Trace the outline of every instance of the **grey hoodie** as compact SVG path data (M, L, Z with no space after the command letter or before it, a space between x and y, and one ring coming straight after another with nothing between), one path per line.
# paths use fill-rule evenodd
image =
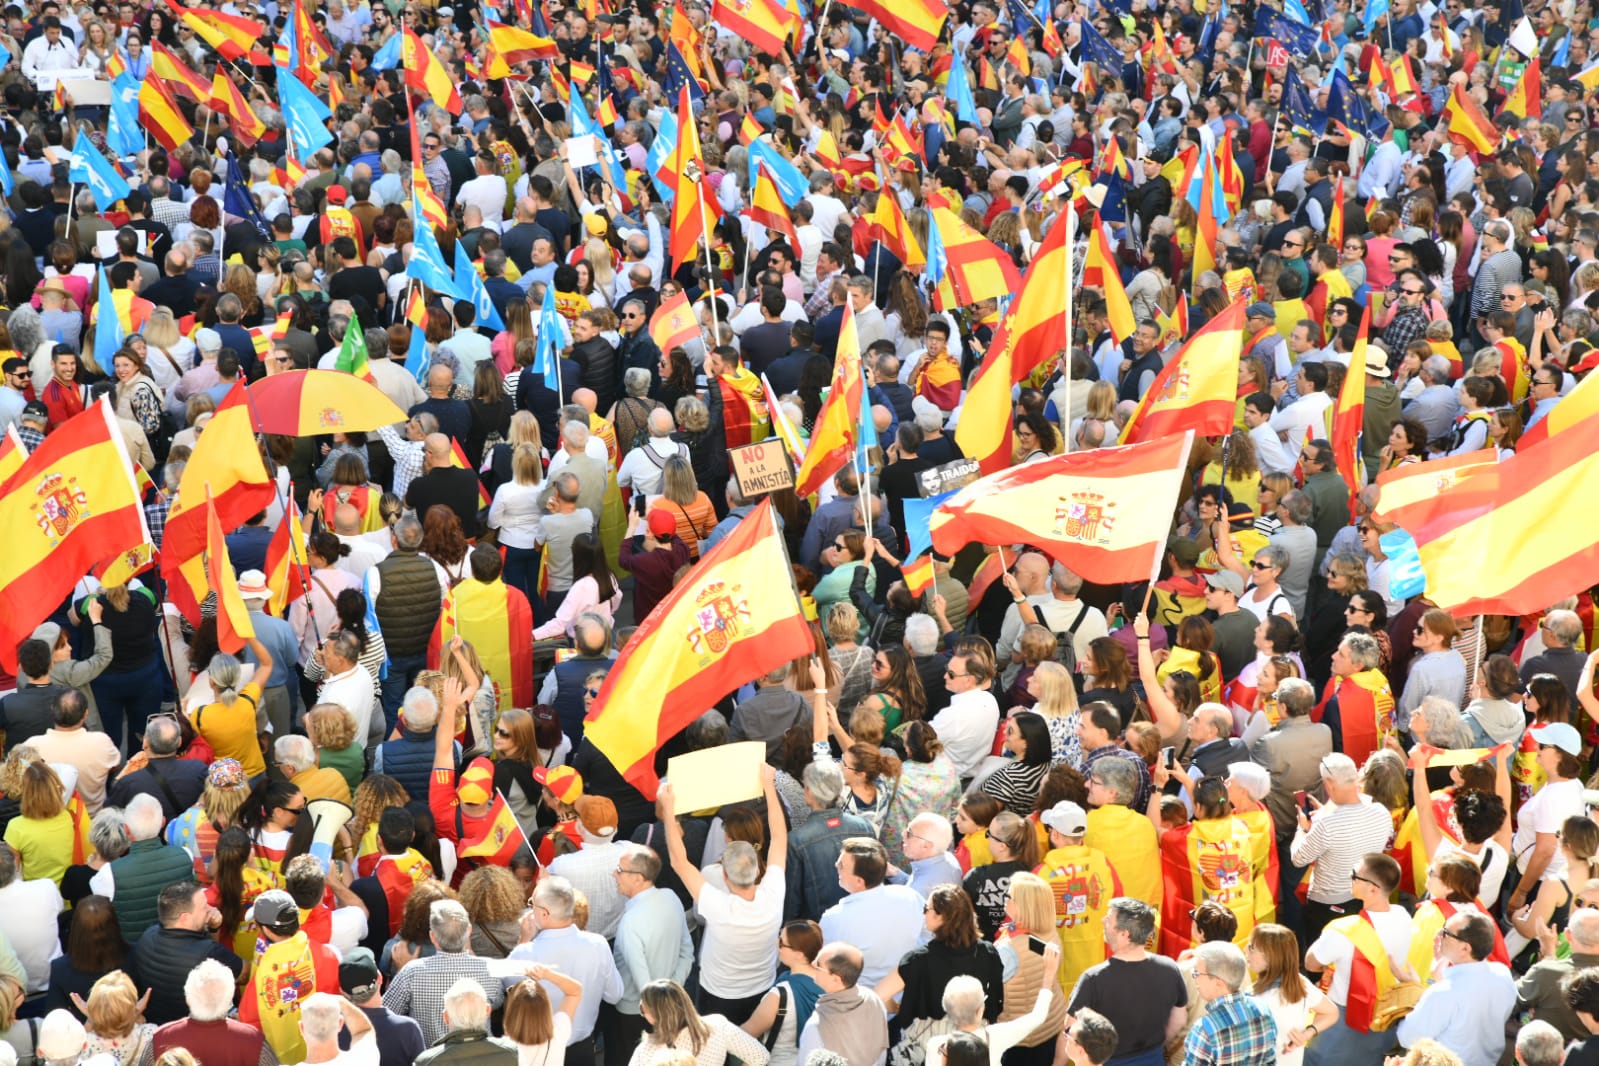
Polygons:
M857 986L821 995L799 1039L798 1059L804 1063L810 1051L823 1047L841 1056L853 1066L873 1066L884 1061L888 1047L888 1028L886 1011L880 999L870 991Z
M50 680L76 689L83 694L87 702L86 727L95 731L102 728L90 682L104 671L112 659L112 640L110 632L105 626L93 626L95 645L92 655L87 660L75 661L70 658L52 663L49 673ZM33 632L33 638L42 640L54 648L60 636L60 626L53 622L44 622Z

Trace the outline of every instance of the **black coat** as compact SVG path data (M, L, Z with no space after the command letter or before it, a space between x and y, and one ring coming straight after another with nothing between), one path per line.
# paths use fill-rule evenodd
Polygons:
M437 467L410 482L406 496L406 504L420 516L425 517L428 509L435 505L443 505L455 512L460 521L464 535L469 539L477 537L481 532L478 516L479 506L479 481L475 471L451 467Z

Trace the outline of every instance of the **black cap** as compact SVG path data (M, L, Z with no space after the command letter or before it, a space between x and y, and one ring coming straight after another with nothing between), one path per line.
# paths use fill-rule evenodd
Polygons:
M251 913L252 918L258 925L281 935L291 934L299 930L299 909L292 896L286 891L273 889L263 893L255 899Z
M339 979L342 992L354 1001L361 1002L369 999L377 992L379 981L379 969L371 951L363 947L358 947L344 954L339 966Z
M48 420L49 414L48 409L42 402L36 401L31 401L25 404L21 414L21 418L32 418L42 420Z

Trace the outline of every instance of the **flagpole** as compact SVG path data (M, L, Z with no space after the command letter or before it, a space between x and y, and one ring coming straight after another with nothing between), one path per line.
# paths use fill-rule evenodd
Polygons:
M817 30L814 36L817 49L818 60L822 60L825 67L825 45L823 41L827 28L827 17L830 11L832 0L826 0L822 9L820 18L817 24ZM797 66L799 60L804 57L797 57Z
M1073 281L1072 258L1075 236L1072 229L1075 216L1069 205L1062 213L1058 224L1066 227L1063 243L1063 249L1067 258L1064 274L1064 311L1065 359L1062 368L1065 402L1058 414L1060 418L1063 454L1072 450L1068 434L1071 415L1072 369L1074 338L1072 323L1073 295Z
M713 323L712 342L706 354L719 344L719 318L716 293L716 273L711 254L711 230L709 225L704 196L703 173L697 160L691 160L683 175L696 186L696 196L702 229L702 235L707 273L707 283L709 287L711 312Z

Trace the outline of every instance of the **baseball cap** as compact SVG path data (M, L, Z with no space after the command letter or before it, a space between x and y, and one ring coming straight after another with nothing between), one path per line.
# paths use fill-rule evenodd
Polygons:
M1201 554L1198 543L1186 537L1173 537L1168 540L1167 549L1180 565L1190 567L1196 564Z
M255 899L251 912L251 918L260 926L271 929L275 932L297 931L299 924L299 909L292 896L286 891L274 889L266 891Z
M48 421L49 415L48 409L41 401L30 401L24 405L20 418L24 420Z
M59 1059L76 1060L83 1050L87 1037L85 1026L66 1009L57 1009L51 1011L40 1024L35 1043L35 1050L38 1058L54 1060Z
M618 817L615 805L609 798L593 795L584 795L578 799L574 805L578 815L582 830L587 834L596 838L609 839L614 835L618 826Z
M1528 733L1538 745L1555 747L1573 756L1580 756L1582 745L1581 736L1573 726L1562 722L1554 722L1532 727Z
M1212 588L1230 592L1240 598L1244 593L1244 584L1242 578L1230 570L1223 570L1206 576L1206 583Z
M238 577L238 589L242 599L268 599L271 595L271 590L267 584L266 577L262 571L255 569L243 571Z
M328 203L337 205L345 203L347 194L346 189L339 185L332 185L327 189L326 198Z
M650 533L658 538L666 538L672 536L676 530L676 520L667 510L658 509L651 512L648 517L648 528Z
M1070 800L1062 800L1040 815L1040 821L1046 826L1068 837L1080 836L1087 832L1086 813L1080 805Z
M1249 305L1246 312L1246 317L1261 317L1275 321L1277 314L1273 305L1265 302L1256 302Z
M196 331L194 339L197 347L202 351L220 351L222 344L220 335L214 330L208 327L203 327Z
M461 776L456 790L458 799L464 804L477 805L489 802L493 794L493 767L486 758L481 757L473 760L467 769Z
M341 989L346 996L355 1001L365 1001L376 993L379 980L379 969L371 951L363 947L357 947L344 954L339 966L339 980Z
M553 768L541 766L534 768L533 775L535 782L549 789L561 803L573 804L583 796L583 780L580 774L570 766L561 765Z

